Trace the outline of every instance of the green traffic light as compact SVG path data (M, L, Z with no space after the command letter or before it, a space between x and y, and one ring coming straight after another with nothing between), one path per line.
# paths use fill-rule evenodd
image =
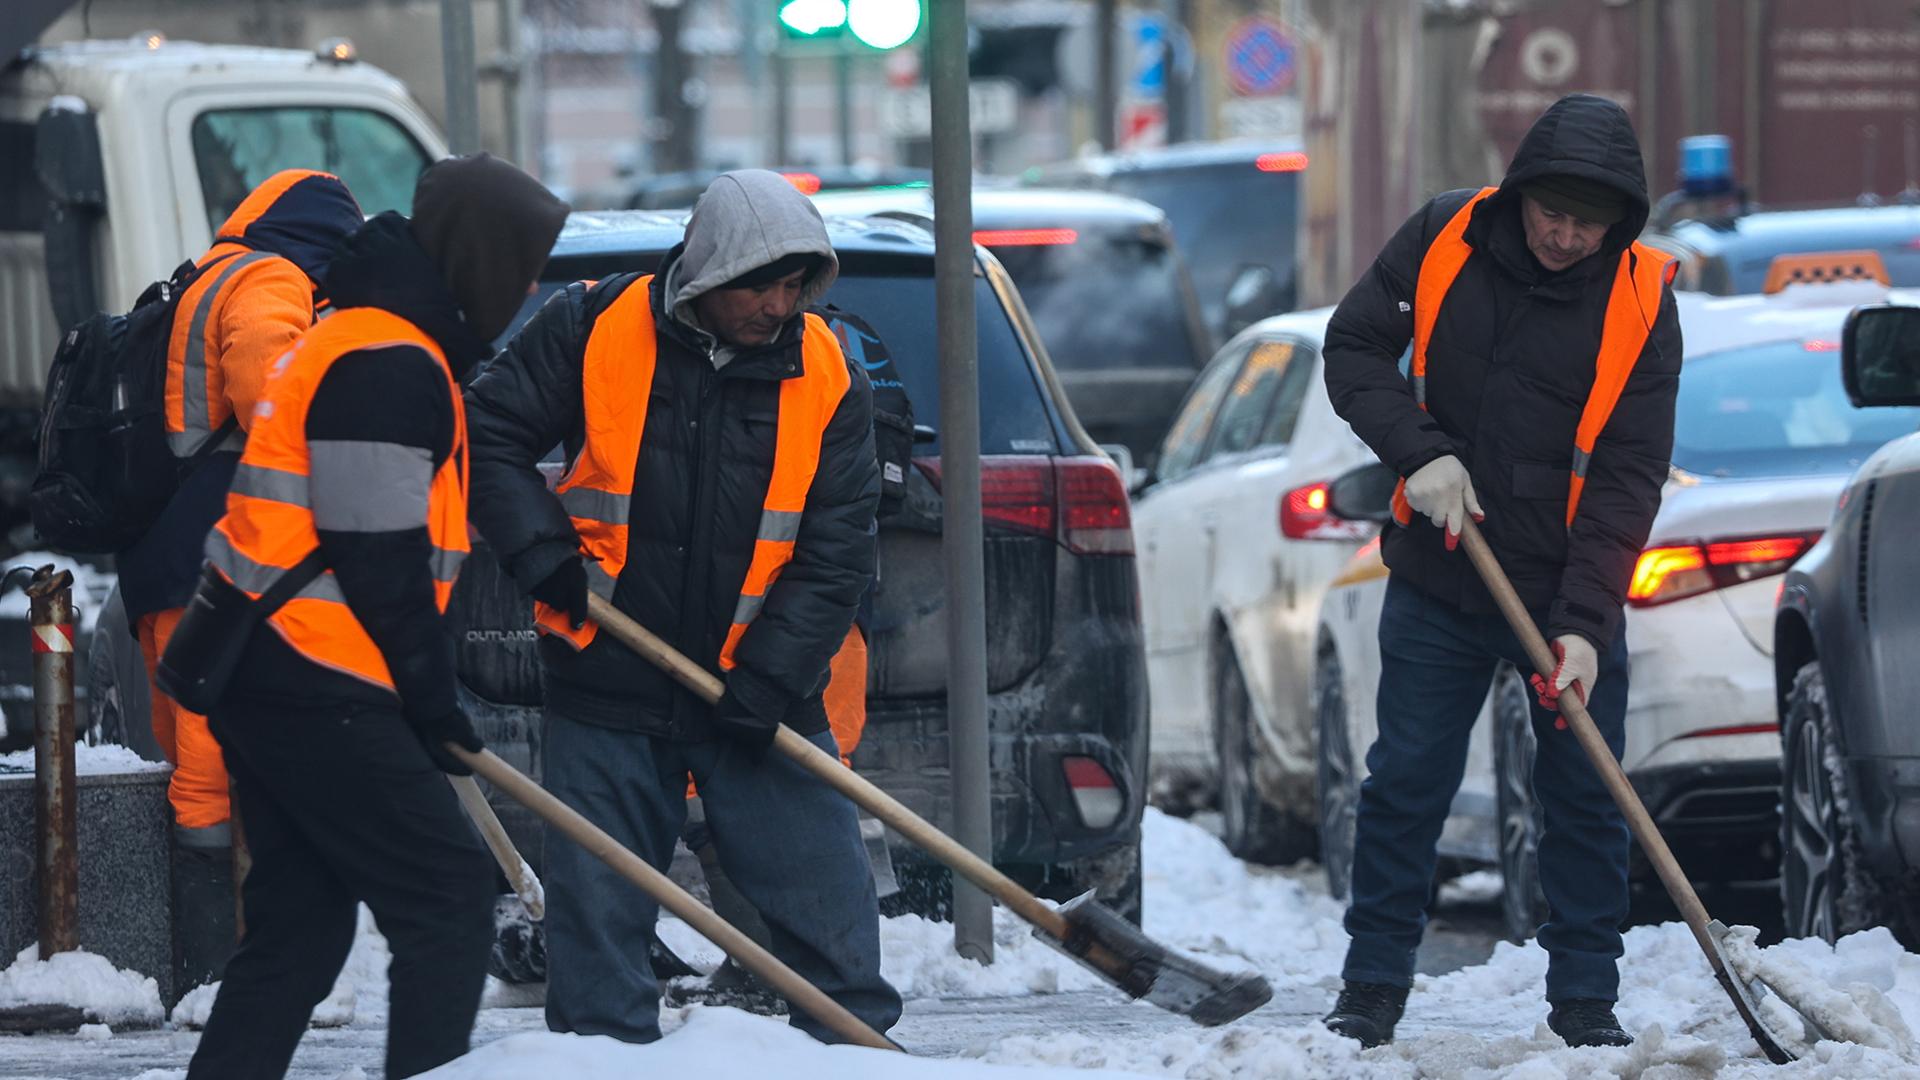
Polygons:
M910 41L919 29L922 17L920 0L845 0L845 23L857 40L877 50L893 49Z
M791 33L804 37L813 37L845 27L848 21L847 0L786 0L778 10L779 21Z

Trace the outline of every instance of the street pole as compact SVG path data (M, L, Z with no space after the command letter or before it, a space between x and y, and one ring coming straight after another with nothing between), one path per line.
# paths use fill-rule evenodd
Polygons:
M1098 0L1094 38L1096 79L1094 121L1096 138L1102 149L1111 150L1116 146L1117 122L1117 73L1116 69L1117 27L1117 0Z
M1169 30L1164 44L1165 98L1168 144L1175 144L1187 141L1191 136L1192 87L1187 77L1183 76L1177 63L1176 39L1184 34L1191 37L1193 8L1192 0L1168 0L1166 14Z
M930 3L930 73L937 322L940 380L940 450L949 669L947 699L955 839L983 859L991 860L992 836L988 730L984 563L980 477L980 421L971 202L972 175L966 4L961 0ZM984 892L956 875L953 884L955 949L961 955L987 964L993 960L992 902Z
M74 629L70 573L47 566L35 574L27 589L30 600L36 734L35 774L38 845L38 947L41 960L78 948L75 748L73 703Z
M838 145L841 165L849 167L854 163L854 141L852 115L853 111L851 80L852 58L850 48L843 38L837 45L834 57Z
M521 24L524 0L498 0L497 12L500 50L496 65L501 80L504 127L503 148L508 159L524 169L529 167L526 157L523 119L521 115L524 66L521 43Z
M792 61L782 46L776 45L771 56L774 90L774 117L771 166L786 167L795 164L791 151L792 108L791 103Z
M440 0L447 133L451 150L456 154L473 153L479 149L475 60L474 25L471 0Z

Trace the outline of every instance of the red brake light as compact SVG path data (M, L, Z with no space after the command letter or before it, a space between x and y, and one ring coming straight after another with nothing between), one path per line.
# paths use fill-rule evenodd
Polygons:
M1342 518L1332 512L1330 505L1330 481L1322 481L1296 488L1282 495L1279 504L1279 524L1283 538L1297 540L1348 540L1365 538L1371 532L1371 524Z
M1680 738L1693 738L1726 736L1750 734L1769 734L1776 733L1781 729L1777 723L1757 723L1704 729L1686 733Z
M1309 159L1308 154L1297 152L1288 153L1271 153L1259 155L1254 163L1261 172L1271 172L1289 173L1303 171L1308 167Z
M1040 228L1035 229L978 230L974 232L973 239L976 244L989 247L1035 246L1051 246L1070 245L1077 242L1078 235L1076 230L1069 228Z
M1816 339L1811 339L1803 342L1803 347L1805 351L1813 353L1826 353L1837 352L1841 350L1841 344L1835 341Z
M1628 593L1628 601L1638 606L1652 606L1782 573L1819 538L1817 533L1753 538L1650 548L1644 551L1637 562Z
M1049 535L1053 534L1055 519L1055 495L1052 471L1046 458L1026 458L1000 463L984 463L981 472L982 510L985 519L1016 531Z
M1108 828L1118 821L1125 809L1125 798L1113 776L1096 759L1080 756L1069 756L1062 759L1063 773L1083 823L1090 828L1099 829Z
M787 172L780 175L803 194L810 196L819 193L822 187L822 180L818 175L805 172Z
M1075 554L1134 555L1129 499L1117 470L1106 459L1003 456L983 460L981 474L982 510L984 521L1012 531L1053 537ZM921 458L917 463L937 488L941 481L940 462Z

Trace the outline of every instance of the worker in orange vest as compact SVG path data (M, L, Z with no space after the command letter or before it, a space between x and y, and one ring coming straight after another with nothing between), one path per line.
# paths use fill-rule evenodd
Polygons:
M1405 223L1333 313L1324 350L1327 389L1335 409L1404 482L1381 544L1390 575L1379 627L1378 737L1367 755L1353 855L1344 987L1326 1024L1370 1047L1390 1040L1405 1006L1436 866L1436 843L1465 769L1469 734L1501 661L1532 673L1525 653L1456 543L1468 515L1484 522L1484 536L1560 659L1548 678L1536 677L1530 721L1538 746L1531 785L1546 820L1537 862L1548 914L1537 938L1548 954L1548 1025L1572 1046L1631 1043L1615 1016L1622 921L1628 913L1628 831L1599 777L1554 711L1561 694L1581 697L1616 758L1623 752L1628 676L1622 614L1627 588L1667 480L1682 350L1669 257L1637 241L1650 210L1638 140L1625 109L1601 97L1576 94L1556 102L1532 125L1498 188L1439 194Z
M531 292L567 210L535 180L504 162L480 155L442 160L420 175L411 220L391 211L371 219L330 263L323 281L336 309L279 358L258 404L223 516L207 540L208 569L161 667L177 688L204 685L206 671L231 672L211 695L210 724L232 770L253 861L244 888L246 933L227 970L188 1075L195 1080L283 1076L314 1006L328 994L354 943L359 903L367 904L392 953L386 1076L415 1076L467 1052L493 937L494 866L442 774L468 772L447 744L478 752L482 743L457 702L453 639L443 615L469 541L467 428L458 380L482 360Z
M205 538L219 518L270 366L315 320L317 281L334 250L363 223L361 210L343 182L323 172L293 168L275 174L255 188L221 224L212 246L194 262L200 270L180 299L168 343L164 423L173 455L193 466L153 526L132 546L116 554L119 590L151 676L199 579ZM234 945L233 858L227 769L204 716L181 707L155 684L150 697L152 727L161 752L174 767L167 791L174 821L171 876L176 948L175 984L187 988L217 980Z
M640 856L665 869L686 816L686 779L693 778L725 874L768 925L773 953L875 1030L886 1031L900 1016L900 997L880 974L877 902L853 804L782 755L768 751L781 723L838 755L821 692L873 575L880 485L868 378L809 307L836 279L839 264L817 209L776 172L748 170L718 176L696 203L681 243L654 274L620 274L556 293L467 391L474 429L475 522L512 576L534 597L547 676L542 765L546 787ZM658 1037L659 983L647 959L657 905L626 893L617 875L578 845L549 829L545 850L548 1026L642 1043ZM625 649L586 618L589 593L606 599L697 663L724 677L725 694L715 707ZM568 469L551 492L535 465L557 444L565 447ZM792 1022L823 1041L834 1035L809 1015Z

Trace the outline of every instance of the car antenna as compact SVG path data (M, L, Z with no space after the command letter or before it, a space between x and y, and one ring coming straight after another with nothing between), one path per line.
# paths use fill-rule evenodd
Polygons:
M1862 127L1863 142L1864 171L1862 191L1856 201L1858 206L1871 207L1880 205L1881 200L1874 190L1874 180L1877 168L1878 136L1880 132L1876 124L1867 124Z

